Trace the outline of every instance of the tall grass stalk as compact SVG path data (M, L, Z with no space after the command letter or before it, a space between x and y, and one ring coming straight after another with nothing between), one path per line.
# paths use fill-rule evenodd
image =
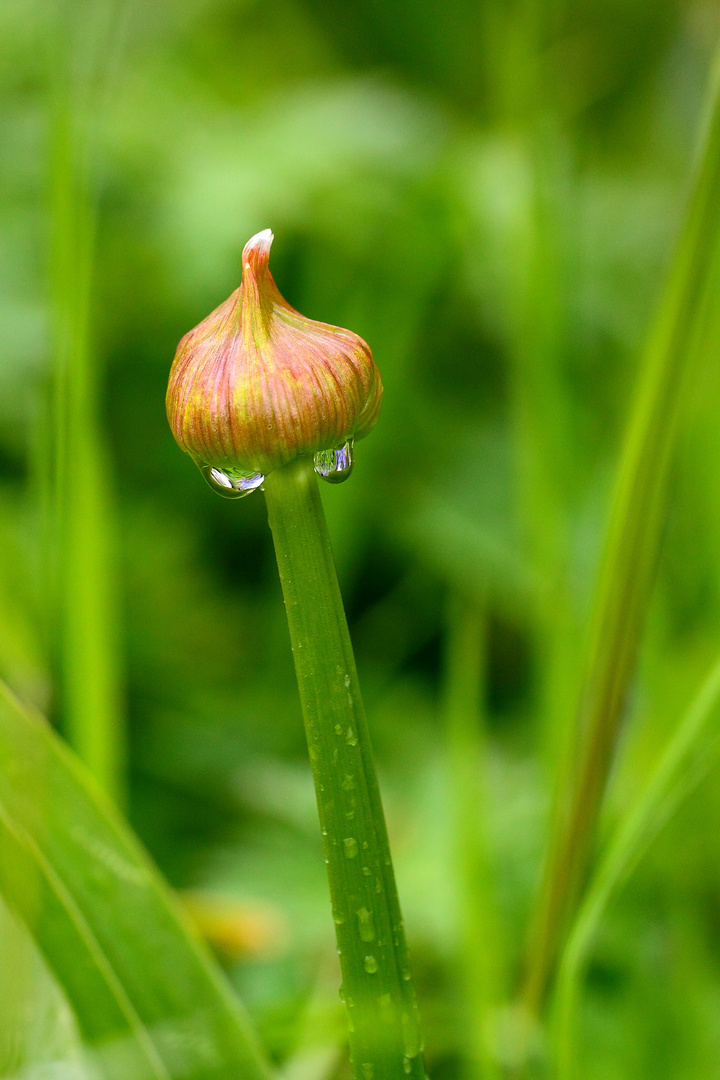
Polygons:
M577 689L577 628L568 573L570 502L577 473L571 402L563 366L569 333L566 298L569 257L567 238L570 228L573 194L568 175L568 148L556 125L533 116L544 87L536 85L534 96L525 104L536 129L526 136L525 163L530 184L514 247L515 305L511 355L512 412L521 518L535 577L532 612L538 675L538 724L547 771L556 777L567 740L568 721ZM538 31L543 22L533 4L528 7L528 28Z
M97 208L92 176L99 118L104 101L104 79L119 5L108 2L93 6L77 0L59 5L53 54L55 88L52 167L52 310L54 333L54 354L51 423L53 431L48 503L51 514L48 541L49 589L59 652L60 706L67 736L105 789L116 799L121 798L124 740L120 706L111 499L112 473L99 422L97 357L92 342L92 296Z
M488 1044L491 1010L504 999L503 946L499 923L493 902L492 877L485 824L487 804L482 775L487 766L483 733L483 708L485 684L486 618L481 601L453 595L448 605L444 709L447 735L448 765L452 812L455 877L457 884L460 946L458 952L462 1004L459 1013L459 1040L465 1055L465 1074L469 1080L492 1080L501 1074Z
M574 1049L578 1002L585 962L603 916L610 902L625 882L647 849L682 803L697 787L720 755L720 730L717 725L720 702L720 662L717 661L668 743L647 783L624 815L591 879L576 916L561 959L554 1003L554 1036L558 1080L570 1080L577 1075L574 1062Z
M684 225L671 267L665 292L644 354L638 396L634 406L614 492L597 589L589 654L580 699L575 757L563 789L529 947L523 997L530 1010L536 1011L544 1001L571 918L576 910L593 853L599 811L633 674L654 572L664 514L668 470L676 438L683 397L708 278L720 228L720 110L715 89Z
M286 609L320 819L347 1013L351 1056L356 1080L398 1080L403 1076L423 1080L425 1075L418 1019L403 926L379 790L348 629L312 459L300 458L270 473L265 482L265 494Z

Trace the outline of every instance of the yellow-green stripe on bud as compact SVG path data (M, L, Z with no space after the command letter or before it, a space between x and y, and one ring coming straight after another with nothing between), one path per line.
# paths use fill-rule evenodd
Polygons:
M284 301L268 268L273 233L266 229L250 239L242 252L242 284L229 298L180 341L170 373L166 402L168 419L177 444L195 459L211 485L226 497L239 498L257 488L269 472L301 455L314 455L316 472L331 482L346 478L352 466L352 442L368 433L377 420L382 396L382 382L368 345L353 332L306 318Z

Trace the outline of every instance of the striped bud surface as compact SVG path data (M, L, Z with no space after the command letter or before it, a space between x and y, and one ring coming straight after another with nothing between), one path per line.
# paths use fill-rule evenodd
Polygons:
M180 341L170 373L166 402L168 419L176 442L199 464L214 487L219 487L213 478L246 477L247 490L253 490L267 473L301 455L316 455L316 461L327 461L329 452L336 451L342 465L342 448L368 433L376 421L382 398L382 382L368 345L353 332L306 318L284 301L268 268L273 233L266 229L250 239L242 252L242 284L232 295Z

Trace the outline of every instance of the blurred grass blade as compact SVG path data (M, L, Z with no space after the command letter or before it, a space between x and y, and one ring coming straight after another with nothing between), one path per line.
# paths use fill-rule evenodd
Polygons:
M585 960L601 919L611 899L626 881L644 853L682 803L698 786L720 754L720 662L717 662L673 735L645 787L628 809L591 880L575 920L560 964L555 1005L555 1020L558 1080L569 1080L576 1074L573 1070L573 1037L580 984Z
M664 515L668 467L675 443L688 371L703 316L709 275L720 232L720 106L716 87L684 226L671 267L665 293L644 356L640 385L623 452L610 515L597 590L589 656L580 699L576 752L564 783L529 948L523 998L531 1010L537 1010L546 995L566 930L577 906L593 852L597 822L620 723L633 674L652 583Z
M290 1055L283 1063L277 1080L333 1080L341 1067L347 1041L347 1033L343 1008L335 985L335 956L328 952L321 957L315 981L306 1000L297 1032L296 1042Z
M111 472L98 418L97 365L91 339L91 319L96 220L93 168L99 121L107 93L107 78L118 39L117 22L123 3L111 0L90 4L85 0L58 0L52 56L55 89L52 176L52 306L54 349L51 468L42 467L37 482L42 488L47 473L52 489L43 500L51 513L46 529L52 620L59 643L60 706L67 736L103 786L116 799L120 794L124 752L124 736L120 708L113 573L113 526L110 508Z
M8 975L0 980L0 1077L21 1080L51 1074L60 1066L68 1080L95 1080L83 1058L83 1049L75 1019L60 988L52 977L25 925L11 913L0 897L0 969Z
M268 1080L269 1073L259 1057L243 1013L216 968L184 926L161 879L112 808L94 796L79 764L42 719L26 712L0 684L0 890L9 905L22 917L69 999L94 1067L109 1080L144 1080L181 1077L187 1080Z
M449 772L453 817L454 857L459 905L460 944L458 957L462 990L462 1005L458 1019L459 1040L465 1055L463 1075L472 1080L499 1076L499 1069L488 1048L487 1037L489 1011L504 999L502 943L491 893L491 874L484 821L486 808L481 773L486 765L480 715L484 696L486 641L486 616L481 602L454 595L449 603L445 671L445 710Z

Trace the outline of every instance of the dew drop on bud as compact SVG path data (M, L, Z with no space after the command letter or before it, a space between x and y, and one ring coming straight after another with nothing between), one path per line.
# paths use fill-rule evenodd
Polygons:
M244 473L231 470L221 470L205 464L200 464L200 470L211 489L226 499L239 499L247 496L257 489L263 484L265 477L260 473Z
M317 451L314 455L314 470L316 474L329 483L341 483L349 477L353 467L353 440L351 439L338 448L327 450Z

